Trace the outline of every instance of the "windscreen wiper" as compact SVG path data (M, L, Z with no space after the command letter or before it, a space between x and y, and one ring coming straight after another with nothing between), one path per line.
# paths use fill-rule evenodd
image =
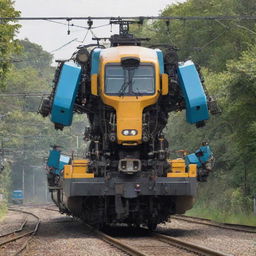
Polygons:
M118 93L119 97L123 96L126 90L129 86L130 85L129 82L128 80L128 82L124 82Z
M135 70L134 66L133 68L126 68L128 71L128 80L126 83L126 77L124 77L125 81L120 89L118 93L119 93L119 97L123 96L125 93L126 89L130 86L132 86L133 82L133 78Z

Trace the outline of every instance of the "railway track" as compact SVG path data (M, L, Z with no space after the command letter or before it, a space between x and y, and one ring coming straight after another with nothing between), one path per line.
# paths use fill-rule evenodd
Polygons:
M193 242L186 242L181 238L177 239L177 238L165 233L151 232L147 228L131 229L127 228L123 233L127 233L127 230L131 230L127 237L113 233L109 234L109 232L105 230L101 231L97 230L92 227L86 225L89 230L89 233L92 233L103 241L124 252L129 255L143 256L156 255L160 254L165 255L181 255L188 256L195 255L218 256L227 256L233 254L228 254L223 252L197 245L197 241ZM16 234L15 236L22 231L17 231L18 230L22 230L22 226L26 226L27 220L23 219L20 227L16 230ZM40 208L49 211L53 211L58 212L58 209L48 205L46 207ZM136 230L141 230L141 233L136 235ZM22 250L20 250L14 255L18 255ZM0 256L1 254L1 242L0 244ZM23 250L27 246L22 246ZM181 218L184 216L175 216ZM59 221L60 223L64 223L63 221ZM222 250L226 251L224 247ZM200 221L199 219L194 221ZM186 217L182 218L185 219Z
M147 235L147 239L149 244L150 250L156 249L159 254L166 255L194 255L215 256L230 256L232 255L215 250L187 242L162 234L156 232L152 232L147 229L143 228L138 228ZM96 234L99 238L124 252L129 255L136 256L147 256L156 252L143 252L143 247L142 249L138 246L131 244L130 238L125 239L123 238L117 238L110 235L105 232L100 231L88 225L85 225L89 228ZM162 252L163 246L169 253L167 254ZM138 237L135 242L138 242L142 237ZM165 245L158 245L159 242ZM126 239L126 242L122 241ZM151 245L155 243L157 245ZM146 248L146 245L142 246ZM179 250L179 252L176 251Z
M14 242L23 238L26 238L21 244L14 254L12 255L14 256L18 255L27 248L28 244L33 237L37 232L40 224L40 218L34 214L30 212L18 209L10 208L9 211L20 212L18 213L26 214L27 216L21 224L19 228L4 234L0 236L0 252L4 249L3 247L11 244ZM35 222L33 229L28 231L24 229L26 228L28 221L28 216L31 216L36 219L36 224ZM17 236L17 233L21 233L19 234ZM0 253L1 255L5 255L3 254Z
M116 231L121 227L112 227L101 231L97 230L92 227L83 228L83 223L79 221L80 227L77 232L81 232L79 237L86 232L85 237L95 237L96 242L98 238L123 252L128 255L144 256L157 255L159 254L164 255L177 255L188 256L195 255L218 256L224 256L233 255L233 254L227 254L227 250L223 246L221 250L218 246L210 246L222 251L217 251L208 247L201 246L197 245L199 241L195 240L194 242L185 242L182 235L178 239L173 232L161 231L164 233L152 232L145 228L130 228L122 226L120 231ZM33 217L33 223L32 218L27 216L27 218L21 218L21 224L16 230L4 235L9 238L11 237L19 241L15 243L10 242L10 247L7 243L7 250L15 249L15 254L5 254L5 248L1 245L1 241L6 237L0 235L0 255L17 255L27 247L27 243L31 240L30 234L26 235L27 232L32 232L32 226L34 228L36 224ZM42 223L43 225L39 232L48 232L45 225L50 225L50 223L60 223L62 229L66 224L64 224L71 221L69 220L61 220L58 215L51 215L51 212L59 212L55 206L51 205L44 205L39 209L50 211L44 216L53 216L52 220L43 221L45 217L39 214L38 216L42 217ZM29 246L29 250L36 251L37 245ZM33 210L29 208L24 207L21 209L28 212ZM39 249L43 250L42 254L48 252L47 246L45 244L45 249ZM72 224L68 224L68 230L73 229ZM76 223L78 223L73 218L74 226L78 227ZM17 238L19 235L23 235L23 239ZM72 236L73 233L69 233L68 237ZM235 253L231 250L229 250L228 253ZM78 243L74 239L74 244ZM179 218L184 216L175 216ZM87 243L85 238L84 244ZM55 228L59 230L59 226ZM56 233L55 231L51 231L52 233ZM20 250L16 250L18 246ZM197 219L198 223L201 220ZM75 234L74 238L78 236ZM78 230L75 227L74 230ZM46 243L49 243L48 239ZM25 239L28 240L26 243Z
M231 255L215 250L193 243L186 242L180 239L174 238L168 235L160 233L155 232L151 232L146 229L142 229L150 235L151 239L158 240L166 244L170 245L170 252L172 249L172 247L180 248L180 249L190 253L190 255L195 255L220 256L224 256ZM86 225L88 227L100 238L104 241L121 250L130 255L149 255L142 252L134 246L130 246L130 245L116 238L98 230L97 230L90 226ZM184 220L186 219L186 217L182 218L184 216L176 216L175 219ZM204 221L206 220L199 218L195 220L195 223L202 224L199 220ZM43 208L46 210L54 211L58 211L57 209L49 208ZM214 227L222 228L222 226L217 224L211 223ZM232 227L227 226L227 229L232 229L236 230L238 226ZM240 228L239 231L245 231Z
M193 223L210 226L216 227L218 228L232 230L242 232L252 233L256 233L256 227L244 225L237 224L223 223L219 223L211 220L198 217L194 217L182 215L178 215L176 216L172 216L171 219L179 220L184 221L191 223Z
M162 241L171 245L176 246L185 250L190 251L196 254L208 256L232 256L229 254L225 254L227 253L222 252L199 245L196 244L183 241L180 239L174 238L163 234L157 233L153 233L153 236Z

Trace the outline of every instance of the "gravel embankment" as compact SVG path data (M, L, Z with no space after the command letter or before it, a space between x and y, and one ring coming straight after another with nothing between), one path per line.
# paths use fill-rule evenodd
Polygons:
M20 227L23 222L25 218L25 216L24 214L16 213L18 212L9 211L8 215L5 216L0 222L0 235L3 235L10 232L20 228Z
M113 256L126 255L122 253L122 252L106 243L98 238L93 234L80 222L73 220L73 218L62 215L58 212L37 208L30 208L30 212L31 211L41 218L41 222L39 230L37 234L34 238L30 245L28 250L22 255L31 256L61 256L65 255L80 256Z
M23 255L30 256L60 256L65 255L80 256L108 256L127 255L96 237L82 222L77 221L70 217L61 214L56 211L52 211L45 209L50 206L32 206L20 207L26 210L32 212L41 218L41 224L37 234L30 243L28 250L23 253ZM204 246L237 256L256 256L256 233L248 233L229 230L203 225L191 223L179 220L173 220L165 224L159 225L157 230L177 238ZM176 248L170 248L167 244L153 240L140 234L124 234L116 238L120 238L129 245L140 250L148 255L189 255L189 253ZM0 234L19 228L25 217L23 214L10 211L6 218L0 221Z
M193 242L200 245L214 249L237 256L256 256L256 233L249 233L229 230L203 225L193 223L189 223L184 221L178 220L170 220L172 221L158 226L158 230L172 236L186 241Z

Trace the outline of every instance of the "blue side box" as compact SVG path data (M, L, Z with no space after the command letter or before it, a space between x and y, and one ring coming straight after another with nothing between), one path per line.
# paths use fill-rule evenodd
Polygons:
M72 123L74 104L79 86L81 75L81 67L77 66L74 62L66 62L63 66L61 72L59 80L57 86L52 107L51 116L51 121L55 123L60 124L64 126L70 126Z
M157 49L154 51L156 51L158 59L160 71L160 74L163 74L164 72L164 61L163 52L161 50Z
M190 164L197 164L198 167L200 167L210 159L213 155L213 154L209 146L201 146L198 150L194 151L196 152L185 156L185 161L187 165Z
M71 159L70 157L65 155L61 155L59 161L58 171L57 169L55 173L56 174L60 175L61 171L64 169L64 165L68 165L70 163Z
M100 73L99 72L99 65L100 57L101 49L97 48L93 50L91 60L91 75L96 74Z
M192 123L196 123L200 121L207 120L209 119L209 115L208 111L207 100L199 75L193 62L192 61L188 61L178 67L178 76L182 91L185 99L186 107L186 116L187 122Z
M60 151L53 149L54 150L50 150L50 152L47 163L47 166L55 169L58 169L59 165L59 162L61 154Z

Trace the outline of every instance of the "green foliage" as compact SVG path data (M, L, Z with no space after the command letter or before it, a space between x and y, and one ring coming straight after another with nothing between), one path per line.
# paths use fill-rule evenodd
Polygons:
M19 28L21 26L17 24L13 24L13 21L4 21L4 20L0 22L0 88L6 86L6 77L11 67L11 59L14 53L17 53L20 47L19 48L18 40L15 40L14 38ZM13 8L13 2L10 0L0 0L0 17L8 17L13 18L18 17L20 13Z
M179 48L179 52L180 60L185 60L191 58L199 64L207 67L215 71L221 71L226 68L226 61L232 59L238 58L243 50L247 48L248 44L255 44L255 30L256 26L254 21L245 21L237 20L227 21L205 20L196 20L178 21L172 20L168 27L165 21L158 21L148 25L141 29L133 29L138 35L152 38L151 43L169 43ZM168 6L161 14L163 16L209 16L256 15L255 1L251 0L249 1L227 0L226 1L218 0L205 1L203 0L189 0L185 2Z
M7 212L7 206L5 202L1 202L3 203L0 202L0 220L4 217L2 216L5 216Z
M11 169L9 163L5 160L2 159L1 163L4 167L4 169L0 174L0 194L4 195L3 196L3 201L0 201L0 220L7 212L7 202L8 200L11 183Z
M201 141L208 141L213 150L216 161L214 171L210 176L208 183L199 185L199 195L195 208L190 212L221 220L238 221L245 222L245 216L252 214L252 199L256 192L256 175L255 171L256 159L256 113L255 109L256 97L256 48L255 43L256 26L253 20L244 21L240 20L226 21L204 20L196 20L194 21L170 21L169 29L164 21L149 23L141 29L133 27L134 32L140 36L152 37L152 43L168 43L176 46L180 49L178 53L181 61L190 58L201 65L206 87L210 95L214 95L222 111L221 115L211 117L204 128L197 129L185 122L185 111L181 113L171 113L166 133L170 143L171 158L177 157L176 150L186 149L192 152L199 146ZM164 16L185 16L256 15L256 6L254 0L211 0L207 1L201 0L189 0L185 2L169 6L160 14Z
M4 170L1 172L0 177L0 193L3 194L5 199L8 199L9 193L10 188L11 184L10 178L11 174L11 169L9 163L5 160L4 162L3 160Z
M41 46L30 42L28 39L24 39L26 40L21 40L20 43L21 47L24 49L19 55L18 59L20 60L15 63L15 67L18 69L23 69L29 67L34 69L34 71L38 72L38 77L48 77L47 73L51 72L52 68L50 67L52 60L53 56L49 53L43 50ZM33 81L32 78L31 81Z
M228 182L229 177L224 177L226 176L220 173L216 176L211 176L208 182L200 185L198 193L198 199L194 207L189 211L185 214L192 216L198 216L211 219L220 222L234 223L238 223L248 225L252 225L256 226L256 221L255 217L252 212L253 201L249 196L245 196L243 190L240 188L232 188Z
M55 144L63 146L63 151L70 153L77 150L77 145L80 149L86 147L81 143L83 131L85 126L85 120L84 116L78 116L74 119L72 128L66 128L63 132L59 131L55 131L53 125L48 118L42 118L37 112L42 97L1 96L0 114L3 115L0 124L0 138L3 142L6 157L11 161L11 165L12 189L22 189L22 178L23 171L25 178L25 200L31 200L36 198L37 201L45 199L46 177L44 170L45 160L48 156L49 146ZM23 39L20 43L23 46L22 51L17 58L22 61L16 63L8 75L8 86L0 91L2 94L47 92L49 94L51 91L52 81L54 74L54 70L50 65L52 61L52 55L44 51L40 46ZM35 182L35 193L33 196L33 175ZM79 136L78 145L75 134Z

